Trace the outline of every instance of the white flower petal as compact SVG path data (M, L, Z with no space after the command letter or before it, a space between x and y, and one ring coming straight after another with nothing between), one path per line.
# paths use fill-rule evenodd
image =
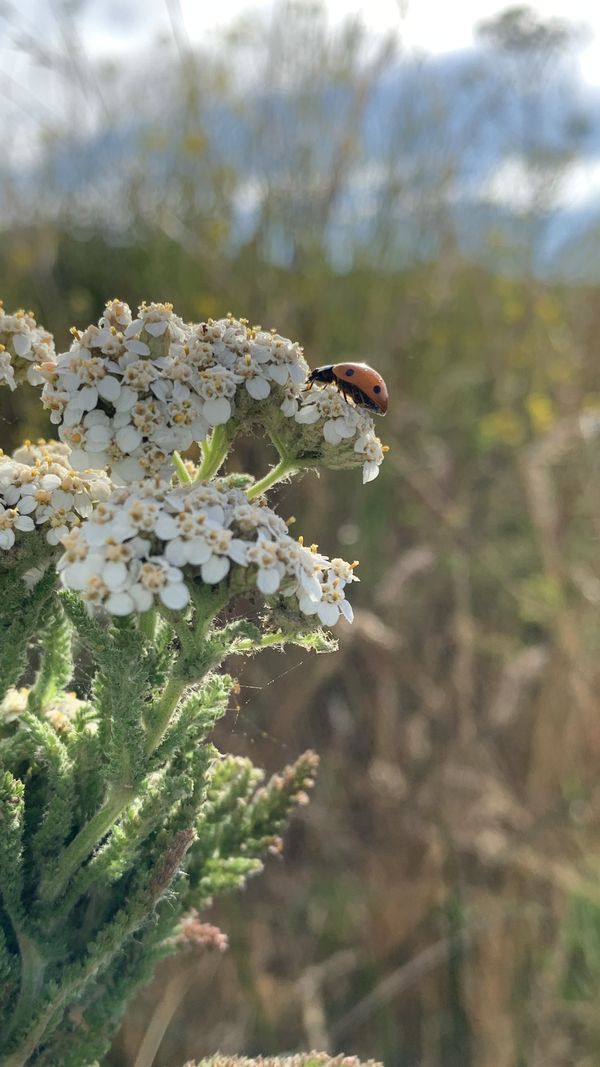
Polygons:
M156 322L145 322L143 326L146 332L155 337L161 336L167 328L167 321L163 319Z
M166 546L164 555L168 562L176 566L185 566L189 561L188 548L188 544L179 538L177 538L168 542Z
M12 339L15 352L19 357L24 357L31 351L31 335L24 333L18 333L13 335Z
M215 584L221 581L227 574L230 568L230 562L228 558L224 556L217 556L213 555L207 562L202 565L201 570L202 580L208 584Z
M270 384L266 379L260 376L246 379L246 389L252 398L258 400L262 400L269 396L270 392Z
M120 592L112 593L107 599L105 606L110 613L117 616L125 616L132 613L135 609L135 604L133 599L128 592Z
M240 565L245 566L247 563L247 554L248 544L241 539L233 538L228 549L228 554L231 560Z
M112 438L111 426L99 425L94 425L87 430L86 435L86 450L97 452L102 451L110 445Z
M231 405L228 399L222 397L208 400L203 404L202 414L208 423L213 426L225 424L231 418Z
M19 512L23 515L28 515L36 510L37 503L33 496L28 495L26 496L22 496L18 504ZM10 503L10 498L6 501ZM6 494L6 495L8 499L8 494ZM14 502L17 503L16 499Z
M164 605L171 610L179 610L185 607L189 600L189 591L183 581L163 586L159 592L159 596Z
M150 353L150 349L148 345L140 340L134 338L126 340L126 348L128 352L142 356L148 356ZM152 332L149 329L148 332Z
M62 570L62 582L68 588L77 591L83 590L86 586L93 573L93 568L90 567L88 560L84 560L67 566Z
M112 562L108 561L105 565L102 572L102 577L107 587L112 591L117 591L121 589L127 581L128 575L126 564L122 562Z
M279 571L276 567L269 567L271 568L259 569L257 576L257 588L265 595L270 595L276 592L279 586L281 579Z
M118 397L121 391L121 384L115 377L108 375L98 381L97 387L99 396L103 399L113 403Z
M292 417L296 415L298 408L298 401L294 398L286 398L283 402L279 408L286 417Z
M64 536L68 533L68 528L65 526L60 526L49 529L46 535L46 539L48 543L54 546L59 544Z
M335 446L339 444L341 440L341 434L338 432L337 421L332 419L325 422L323 426L323 435L326 442L331 445Z
M309 404L302 407L296 414L295 418L298 423L305 424L312 424L319 420L320 415L318 407L312 404Z
M9 550L15 544L15 534L11 528L0 530L0 549Z
M363 484L370 482L379 476L379 467L377 463L373 462L368 462L363 465Z
M27 515L19 515L13 524L15 528L23 532L31 532L35 527L34 520Z
M337 604L333 604L322 600L317 606L317 613L323 625L330 626L334 626L337 622L339 618L340 612Z
M106 413L100 410L95 410L87 413L84 418L83 423L84 427L88 429L93 426L101 426L110 427L111 421Z
M322 598L322 586L315 574L307 574L304 570L300 570L299 575L299 580L304 596L309 600L316 603Z
M134 602L136 610L141 613L145 612L151 609L153 605L153 597L151 592L138 583L137 583L129 589L129 594L132 598Z
M177 523L173 517L162 511L156 521L154 528L156 535L162 540L169 540L178 536L179 530Z
M117 482L118 479L125 483L134 482L143 479L145 473L143 467L136 458L130 456L113 465L112 470L113 479Z
M288 368L291 381L296 385L303 383L306 379L306 370L300 365L295 363L291 363L286 365Z
M187 547L187 560L194 565L199 565L207 563L211 559L212 552L209 545L200 538L190 541ZM169 561L175 563L175 559Z
M134 389L128 386L123 386L121 389L118 397L114 403L115 410L119 412L130 410L137 402L139 398L138 392Z
M287 365L278 364L274 364L268 367L268 373L272 380L283 387L287 383L289 375Z
M314 602L305 596L299 596L298 601L299 607L302 612L307 615L312 615L317 613L318 604Z
M77 407L82 410L89 410L96 407L98 399L98 389L94 386L85 386L71 399L69 406Z
M142 443L142 435L132 424L117 431L116 436L116 442L121 451L127 454L134 452L137 447Z

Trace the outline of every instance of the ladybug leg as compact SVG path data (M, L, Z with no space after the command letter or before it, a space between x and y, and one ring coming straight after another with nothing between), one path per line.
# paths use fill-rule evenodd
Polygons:
M344 397L347 403L351 406L357 406L360 402L360 393L353 384L342 380L336 383L338 390Z

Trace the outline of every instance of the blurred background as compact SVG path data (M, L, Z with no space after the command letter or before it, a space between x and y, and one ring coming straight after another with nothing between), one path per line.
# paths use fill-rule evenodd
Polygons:
M218 733L218 744L274 771L309 746L321 753L322 769L314 798L288 832L285 850L244 893L221 902L205 918L229 934L229 953L170 960L129 1010L107 1066L146 1067L172 1067L215 1050L253 1054L315 1047L382 1059L388 1067L593 1067L600 1062L600 360L600 14L592 0L504 8L494 0L248 3L224 0L212 11L197 0L0 0L0 289L7 311L29 306L65 350L69 327L94 321L107 298L172 300L178 313L195 320L232 311L303 342L310 364L366 359L385 375L391 394L390 414L376 426L391 451L376 482L362 488L359 472L327 473L275 491L276 505L329 554L361 559L355 626L339 626L340 654L315 658L291 652L240 665L240 701ZM51 431L33 388L0 395L3 447ZM240 444L232 462L262 474L273 456L259 440Z

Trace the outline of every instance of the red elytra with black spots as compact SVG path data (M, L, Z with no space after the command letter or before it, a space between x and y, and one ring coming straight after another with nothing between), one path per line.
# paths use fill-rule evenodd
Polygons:
M322 366L313 370L309 376L308 383L309 389L315 382L330 384L334 384L344 396L352 401L358 406L362 406L381 415L385 415L388 408L388 391L385 381L379 373L367 364L349 362Z

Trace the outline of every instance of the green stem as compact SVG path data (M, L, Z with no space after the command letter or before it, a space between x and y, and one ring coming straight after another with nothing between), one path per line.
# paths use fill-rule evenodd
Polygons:
M154 641L156 635L157 613L156 609L153 608L139 615L139 628L144 637L150 642Z
M82 829L65 850L60 859L56 869L43 878L40 889L40 896L47 901L56 899L63 893L70 878L111 828L116 819L135 796L136 792L135 786L117 788L114 793L108 796L104 805Z
M108 796L103 806L82 829L65 850L54 872L43 878L39 895L46 901L56 900L65 890L69 880L111 828L124 809L136 797L137 786L121 786ZM152 718L152 726L149 730L146 741L146 753L149 757L158 746L169 724L173 712L189 681L175 675L169 681L161 697L155 706Z
M46 903L56 900L65 890L69 880L111 828L124 809L137 795L137 785L115 787L114 792L108 795L103 806L80 831L63 853L54 871L41 880L40 896ZM150 721L146 738L146 755L150 757L160 743L171 719L174 710L185 689L193 679L176 673L170 679L149 717ZM190 645L202 641L212 620L227 600L219 597L215 604L211 598L210 605L204 613L199 613L194 632L187 639ZM201 677L212 664L205 662L204 667L197 677ZM203 657L198 655L198 663L203 663Z
M152 727L148 732L146 740L146 750L148 757L152 754L159 744L169 724L173 712L188 683L175 675L171 678L154 710Z
M9 1023L2 1035L4 1042L25 1023L29 1021L37 1004L43 984L46 963L37 946L29 937L22 932L17 924L13 923L17 937L21 961L21 976L19 996L18 1001Z
M276 633L263 635L259 641L253 641L249 638L242 638L236 641L232 651L235 653L239 652L252 651L283 644L290 638L281 631Z
M202 456L202 461L195 480L198 481L211 478L218 472L228 453L232 438L232 430L227 428L233 420L227 424L214 427L211 437L201 444Z
M297 461L293 462L284 457L262 478L256 482L247 491L248 500L253 500L260 496L273 486L290 474L299 469Z
M191 476L179 452L175 451L173 455L172 462L177 476L181 484L190 484L192 480Z
M66 999L71 990L66 988L60 995L41 1015L33 1029L18 1049L12 1054L0 1061L0 1067L25 1067L38 1046L45 1031L55 1012Z

